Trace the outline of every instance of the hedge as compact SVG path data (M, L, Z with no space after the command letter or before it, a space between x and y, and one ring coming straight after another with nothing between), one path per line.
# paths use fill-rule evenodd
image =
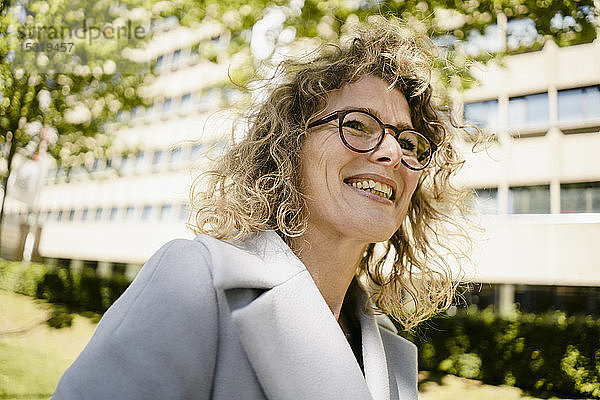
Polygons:
M480 380L491 385L506 384L519 387L532 394L543 397L554 395L575 398L600 398L600 321L589 316L568 316L558 311L535 315L515 312L510 318L501 318L489 308L482 311L472 308L461 310L453 317L438 317L408 337L419 347L419 369L447 373Z
M105 312L108 308L124 291L130 283L123 274L114 274L109 277L101 277L93 270L85 267L81 272L75 273L69 269L60 267L51 268L42 264L30 263L10 262L0 259L0 289L6 290L42 299L54 304L69 312L91 312L101 314Z

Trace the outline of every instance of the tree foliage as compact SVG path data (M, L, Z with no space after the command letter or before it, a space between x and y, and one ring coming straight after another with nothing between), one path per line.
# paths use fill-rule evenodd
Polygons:
M598 11L594 6L594 0L570 0L561 2L549 0L470 0L466 1L448 0L310 0L268 1L264 0L223 2L200 0L180 0L169 2L163 13L177 16L182 25L193 26L206 18L217 18L230 30L232 37L230 52L240 52L249 47L252 35L251 29L255 31L261 19L274 10L280 11L285 17L283 24L268 33L274 48L290 44L280 37L284 30L292 30L295 40L309 39L312 46L327 41L333 41L343 35L349 25L358 21L366 21L374 15L393 16L401 18L414 29L430 36L444 49L443 58L436 67L443 84L460 88L469 87L472 81L469 70L470 61L486 62L498 56L518 52L538 50L549 38L561 46L589 42L596 38L597 30ZM250 56L247 65L254 71L264 59Z
M137 89L147 78L149 70L145 65L131 60L135 54L130 50L142 45L149 37L149 28L143 25L149 20L148 10L141 5L107 0L92 2L81 0L20 0L0 12L0 141L3 163L1 170L3 195L0 223L3 215L7 181L12 171L12 162L17 152L27 159L44 150L60 163L72 163L100 155L110 144L108 125L119 111L142 104L143 100Z
M343 24L352 16L362 20L373 14L392 15L408 20L417 19L426 25L431 36L451 35L460 40L468 39L474 30L483 34L489 26L496 23L500 15L505 16L509 21L528 18L534 23L537 35L551 37L560 45L570 45L593 40L597 36L594 21L596 14L593 0L558 1L546 0L527 0L523 1L503 0L470 0L466 1L446 0L388 0L382 1L306 0L301 15L289 22L298 29L298 36L318 36L327 29L322 24L328 25L333 33L341 34Z

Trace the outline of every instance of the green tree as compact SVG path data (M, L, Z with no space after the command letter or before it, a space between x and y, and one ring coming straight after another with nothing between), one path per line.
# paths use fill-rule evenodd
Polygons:
M471 0L467 1L445 0L385 0L381 1L305 0L301 15L287 19L286 24L294 28L298 37L307 37L333 39L343 34L347 22L366 21L372 15L396 16L403 19L416 30L426 33L446 49L446 60L437 67L444 84L450 84L453 76L462 78L457 86L455 81L452 85L464 88L470 86L473 81L468 69L470 64L468 60L486 62L495 57L513 53L540 49L546 40L553 40L561 46L590 42L596 38L597 32L598 11L593 0L560 1L538 0L513 1L509 0ZM486 46L480 47L474 46L474 39L482 35L487 37Z
M230 53L247 53L247 61L243 66L246 72L234 71L234 76L243 78L254 73L260 61L248 51L253 31L257 30L257 23L269 13L277 10L285 17L282 25L270 32L273 49L287 40L276 37L285 30L288 38L290 31L296 40L311 39L312 45L339 38L343 33L347 23L366 20L373 15L395 16L403 19L416 30L427 33L446 49L445 58L437 68L443 83L459 88L466 88L473 82L469 72L469 59L486 62L493 58L507 54L538 49L549 39L556 41L560 46L589 42L596 38L597 32L598 10L593 0L552 1L548 0L471 0L467 1L445 0L309 0L269 1L263 0L222 2L214 0L181 0L169 2L163 9L163 15L175 15L183 26L194 26L206 18L220 19L232 35ZM488 36L487 45L480 48L473 45L474 39L482 35ZM496 28L497 38L492 39L493 28Z
M323 29L319 24L327 24L333 32L340 34L344 22L352 15L362 19L374 14L392 15L409 20L415 18L426 24L432 37L450 34L460 40L467 39L473 31L484 32L486 28L504 18L510 20L530 18L538 35L551 37L560 45L570 45L593 40L597 36L593 18L597 16L593 0L556 1L546 0L527 0L523 1L501 0L481 0L461 1L449 0L353 1L331 0L324 1L306 0L301 15L290 22L297 27L299 36L317 36Z
M129 109L144 103L137 89L148 81L149 71L145 64L132 61L138 48L149 38L150 3L133 0L129 2L70 0L20 0L13 3L0 12L0 146L3 162L1 175L2 204L0 210L0 230L2 225L8 180L12 171L15 154L30 158L43 151L56 159L58 164L70 164L76 157L101 156L110 144L109 124L120 110Z

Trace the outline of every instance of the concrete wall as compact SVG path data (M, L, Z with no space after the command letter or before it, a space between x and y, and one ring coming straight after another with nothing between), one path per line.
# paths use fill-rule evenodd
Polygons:
M470 271L470 278L478 282L559 285L600 285L600 257L597 249L600 242L600 214L589 213L573 214L560 214L560 184L576 182L600 182L600 118L566 123L558 121L557 90L600 84L600 40L590 44L561 48L550 42L540 51L505 58L505 68L492 65L478 70L482 85L464 94L464 101L469 102L499 99L499 125L487 132L496 134L498 140L482 151L473 154L470 145L464 145L463 152L467 162L457 181L464 186L475 188L498 187L499 215L483 216L482 223L487 229L487 240L479 243L476 258L478 271ZM550 119L542 125L517 129L507 127L508 98L538 92L549 92ZM551 215L506 215L507 194L509 186L550 184Z

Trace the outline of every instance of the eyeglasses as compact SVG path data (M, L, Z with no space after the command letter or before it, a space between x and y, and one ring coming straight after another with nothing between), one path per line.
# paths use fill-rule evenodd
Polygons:
M401 163L412 170L422 170L430 163L433 153L437 150L437 145L424 135L413 129L399 129L392 125L384 124L376 117L365 110L346 110L336 111L308 124L307 128L312 128L339 119L339 133L342 141L350 150L360 153L367 153L377 148L383 140L386 133L390 133L398 142L403 152Z

